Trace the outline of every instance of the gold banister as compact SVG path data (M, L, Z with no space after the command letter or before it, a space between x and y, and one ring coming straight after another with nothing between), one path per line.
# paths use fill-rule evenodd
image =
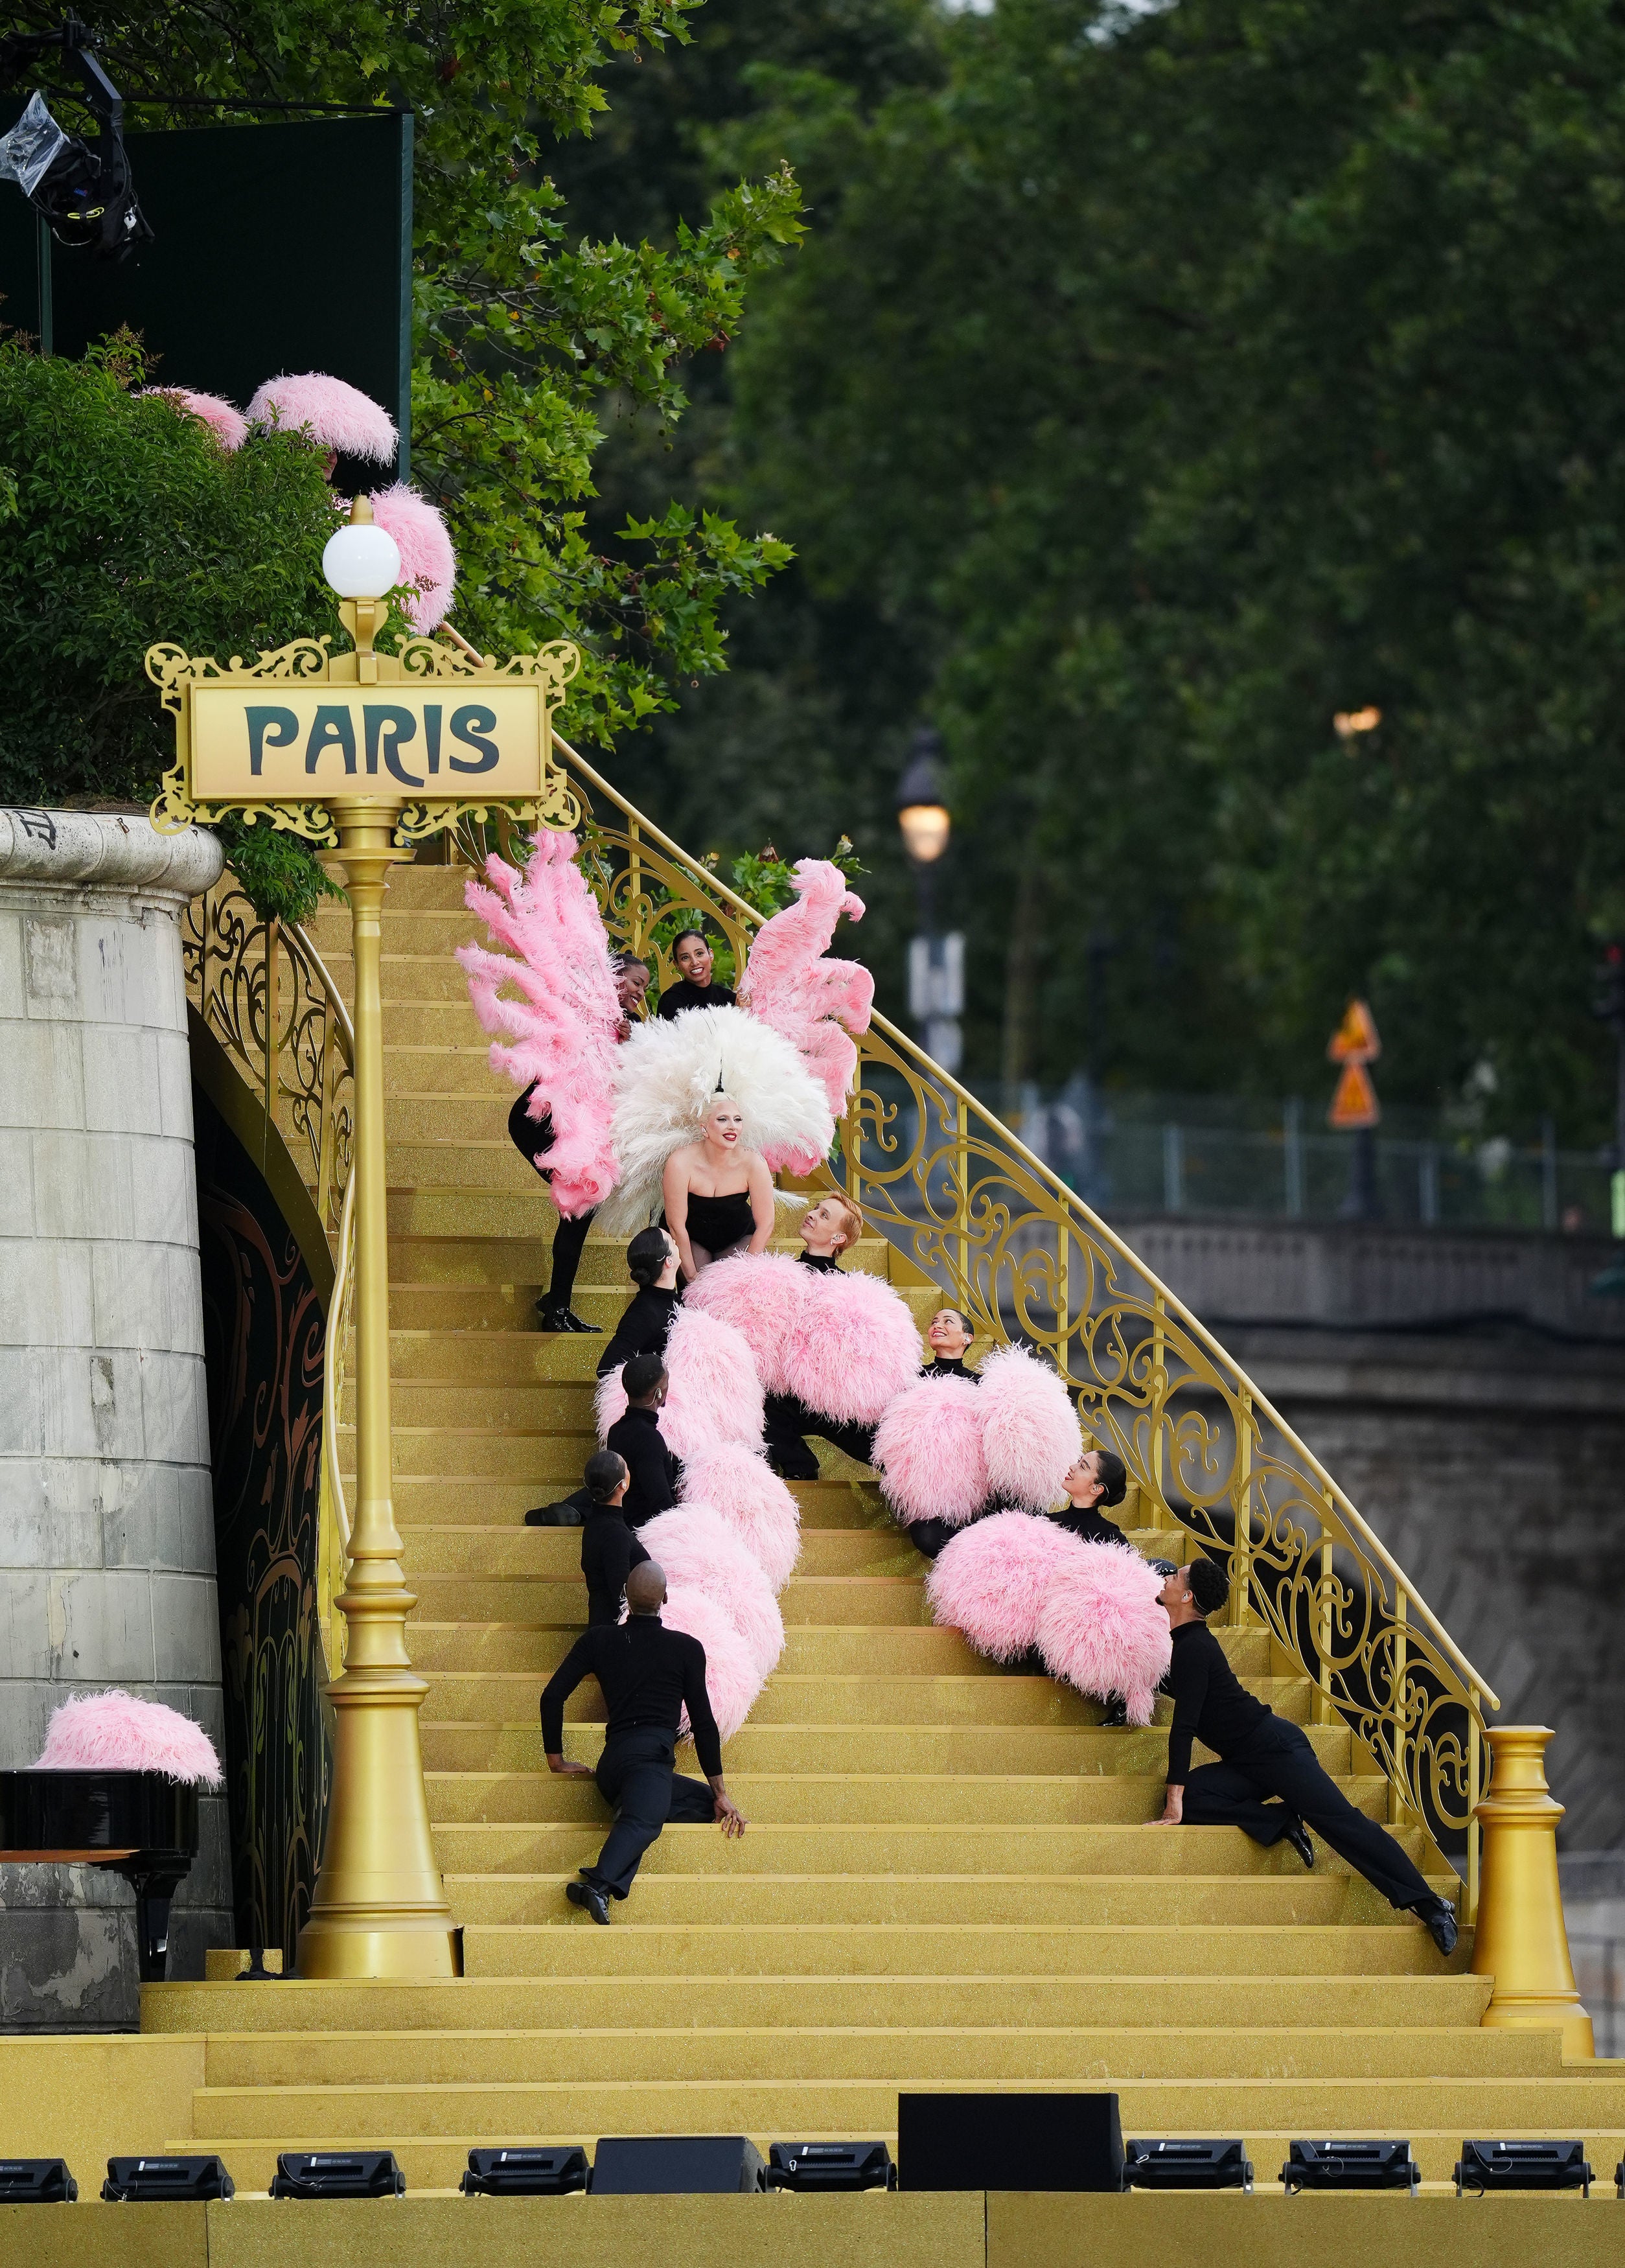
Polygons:
M1094 1435L1122 1454L1148 1524L1177 1528L1231 1567L1235 1617L1261 1623L1312 1681L1317 1719L1347 1724L1390 1781L1394 1814L1421 1817L1437 1835L1466 1839L1470 1903L1478 1874L1474 1803L1479 1793L1485 1711L1500 1707L1494 1694L1337 1483L1208 1329L1108 1226L1028 1148L902 1032L878 1015L859 1045L858 1077L842 1129L841 1175L869 1220L969 1314L980 1336L1021 1339L1050 1352ZM652 932L677 913L708 917L729 941L738 969L761 917L720 878L653 825L565 740L555 743L583 806L584 868L593 879L612 938L645 950L664 983L675 974Z

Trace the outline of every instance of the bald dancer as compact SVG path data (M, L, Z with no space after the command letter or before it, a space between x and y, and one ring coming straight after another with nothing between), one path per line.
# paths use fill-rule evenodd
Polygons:
M624 1580L629 1616L625 1624L591 1626L577 1641L540 1697L541 1729L549 1771L558 1776L594 1778L600 1793L615 1810L615 1822L594 1865L579 1869L579 1880L565 1884L565 1896L602 1926L609 1923L609 1898L626 1899L643 1855L668 1821L716 1822L727 1837L741 1837L747 1824L724 1790L718 1732L707 1695L704 1648L696 1638L663 1625L659 1614L666 1596L665 1577L658 1564L647 1558L631 1567ZM562 1753L563 1708L570 1697L587 1676L596 1676L607 1705L606 1743L596 1768L566 1760ZM680 1712L687 1708L697 1756L709 1785L676 1773L673 1760Z

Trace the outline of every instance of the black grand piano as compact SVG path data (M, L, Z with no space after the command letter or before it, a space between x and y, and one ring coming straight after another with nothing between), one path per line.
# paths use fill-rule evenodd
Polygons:
M129 1881L136 1892L141 1981L163 1981L166 1972L169 1917L173 1896L196 1857L199 1846L198 1788L175 1782L161 1773L128 1771L63 1771L33 1768L0 1771L0 1861L13 1863L88 1863L114 1868Z

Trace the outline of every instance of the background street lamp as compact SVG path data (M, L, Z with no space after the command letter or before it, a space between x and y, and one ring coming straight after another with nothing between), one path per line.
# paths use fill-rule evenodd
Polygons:
M916 880L919 926L909 949L909 1011L927 1053L951 1073L957 1072L962 1057L963 935L956 932L939 938L935 929L935 869L949 843L952 822L945 798L940 736L930 726L918 727L897 792L898 822Z

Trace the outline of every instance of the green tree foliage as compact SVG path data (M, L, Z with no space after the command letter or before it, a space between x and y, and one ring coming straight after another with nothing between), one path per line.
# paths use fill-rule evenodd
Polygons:
M798 239L798 191L783 171L729 188L667 248L573 239L539 157L546 139L586 130L605 103L598 81L607 57L687 40L693 0L187 0L157 10L119 0L86 0L79 13L102 38L104 59L139 124L195 125L214 114L175 99L409 105L416 114L415 475L447 511L461 560L455 620L482 647L516 648L564 636L583 643L586 664L571 693L571 730L599 742L672 702L673 685L724 666L717 608L729 595L754 589L790 555L783 543L746 539L719 513L661 505L623 527L614 551L586 542L582 522L600 434L596 404L613 387L675 418L685 405L678 366L702 348L723 346L739 328L746 278ZM31 0L11 12L17 28L42 28L59 20L56 9ZM339 218L324 258L365 258ZM66 85L52 96L70 118L76 107Z
M931 669L930 696L955 748L961 888L973 914L973 1063L993 1071L998 1030L1033 1033L1011 1067L1060 1077L1097 1039L1114 1075L1180 1086L1319 1083L1324 1041L1349 990L1368 990L1385 1035L1384 1091L1429 1101L1488 1063L1510 1120L1548 1108L1577 1135L1607 1123L1606 1042L1585 1013L1592 932L1620 921L1625 823L1620 792L1625 325L1614 286L1625 226L1625 23L1599 0L1554 0L1544 9L1400 0L1194 0L1137 18L1079 0L1003 0L940 27L942 73L867 107L834 74L785 75L727 144L732 163L790 158L818 220L806 252L763 293L735 372L743 493L799 546L812 587L885 624ZM1335 711L1379 707L1379 732L1341 741Z

